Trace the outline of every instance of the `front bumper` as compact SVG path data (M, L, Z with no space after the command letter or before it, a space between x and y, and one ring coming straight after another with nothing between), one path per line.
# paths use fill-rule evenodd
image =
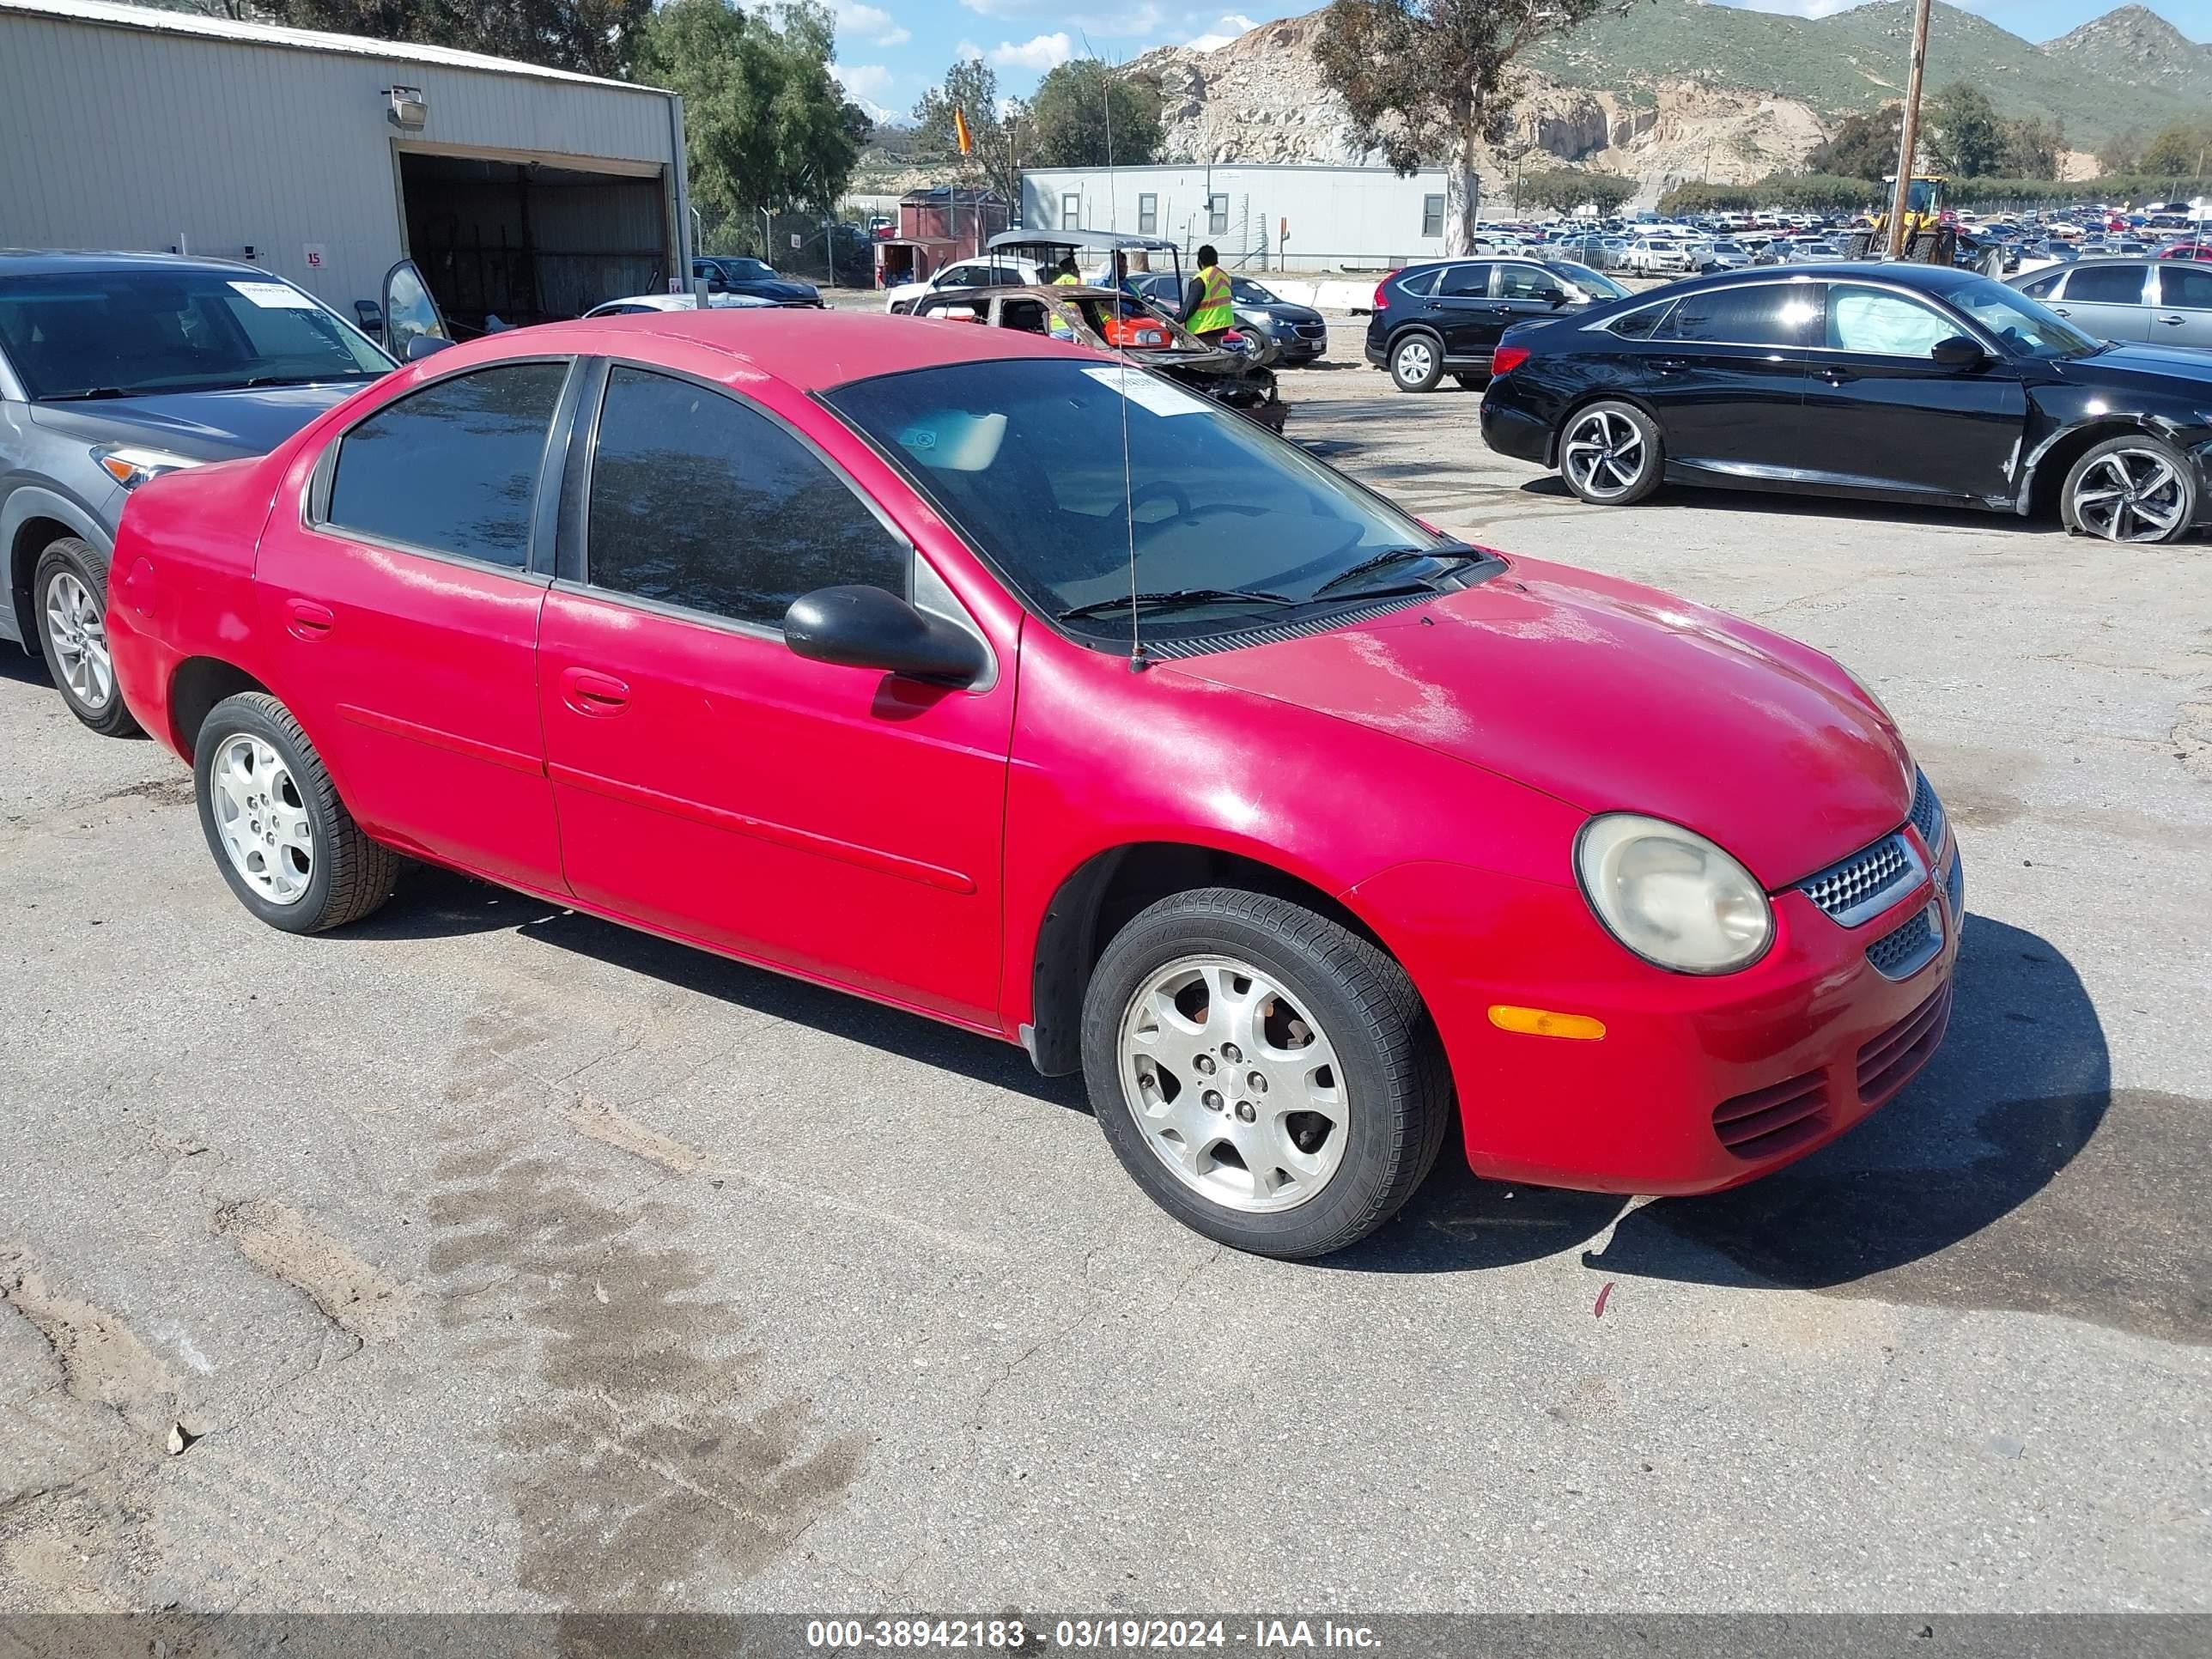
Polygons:
M1764 959L1741 973L1706 979L1664 972L1638 961L1605 933L1574 888L1481 878L1449 866L1403 865L1353 889L1346 897L1363 915L1397 917L1407 925L1387 938L1425 998L1452 1066L1469 1166L1485 1178L1593 1191L1662 1195L1711 1193L1755 1179L1833 1140L1895 1097L1934 1054L1948 1024L1962 913L1959 853L1946 834L1947 845L1923 865L1935 872L1879 915L1846 929L1794 887L1774 897L1777 937ZM1574 1040L1507 1031L1492 1024L1489 1010L1500 1005L1594 1016L1606 1027L1600 1040ZM1933 951L1898 980L1876 969L1868 948L1925 919L1936 935Z

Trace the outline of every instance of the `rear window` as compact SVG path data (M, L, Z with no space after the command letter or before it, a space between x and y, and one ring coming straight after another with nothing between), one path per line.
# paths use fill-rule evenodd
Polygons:
M393 362L363 336L302 291L263 273L151 266L139 269L41 273L0 278L0 345L33 400L58 401L378 378Z
M1683 296L1653 337L1686 342L1784 347L1806 343L1808 327L1818 313L1808 284L1773 283L1701 291Z
M2068 303L2103 303L2140 304L2143 301L2144 270L2136 265L2076 268L2072 273L2064 295Z

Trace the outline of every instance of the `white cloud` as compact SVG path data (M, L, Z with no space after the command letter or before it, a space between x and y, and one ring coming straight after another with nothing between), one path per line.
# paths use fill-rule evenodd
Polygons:
M1218 50L1243 34L1260 26L1255 21L1243 14L1224 14L1218 21L1214 28L1184 43L1189 49L1209 52Z
M1742 9L1808 18L1822 18L1867 3L1869 0L1720 0L1723 3ZM1959 0L1969 10L1977 9L1977 0Z
M1025 42L1018 44L1002 42L988 54L989 63L998 67L1026 69L1042 73L1066 62L1073 54L1073 44L1066 32L1056 32L1048 34L1042 33Z
M1015 16L1034 12L1037 8L1036 0L959 0L963 8L981 15L997 17Z
M833 14L839 30L865 38L874 45L888 46L905 44L912 39L910 31L898 24L887 11L856 0L833 0Z
M956 45L954 51L955 60L982 59L986 55L984 48L973 41L963 39Z
M879 98L890 90L895 77L886 66L877 64L833 65L830 70L847 94L856 100Z

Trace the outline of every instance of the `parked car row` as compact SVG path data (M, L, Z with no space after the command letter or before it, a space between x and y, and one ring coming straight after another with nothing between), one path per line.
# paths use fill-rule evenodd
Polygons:
M1042 1072L1083 1073L1101 1127L1128 1175L1170 1215L1215 1239L1269 1255L1313 1255L1357 1242L1407 1200L1452 1133L1483 1176L1601 1190L1688 1194L1740 1184L1830 1141L1903 1090L1943 1038L1964 912L1960 854L1936 796L1877 699L1831 659L1768 631L1646 589L1468 544L1432 529L1219 403L1101 351L1012 323L1012 289L989 300L997 327L726 306L547 324L392 361L345 333L265 331L301 386L327 386L260 457L216 467L106 454L124 501L111 558L85 562L76 641L91 624L119 707L187 763L210 860L250 914L295 934L344 927L384 904L413 858L1022 1045ZM16 420L60 433L75 401L185 389L211 335L263 325L235 272L125 304L78 270L0 274L0 332ZM148 313L147 362L82 361L133 305ZM1147 326L1103 292L1090 325ZM1681 764L1686 733L1728 767ZM70 279L23 298L16 277Z

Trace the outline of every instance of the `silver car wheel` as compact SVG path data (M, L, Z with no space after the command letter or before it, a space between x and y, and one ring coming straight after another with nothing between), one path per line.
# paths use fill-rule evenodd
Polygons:
M1118 1047L1122 1097L1146 1143L1184 1187L1212 1202L1249 1214L1293 1209L1320 1194L1341 1164L1349 1129L1349 1099L1340 1065L1327 1034L1280 985L1258 969L1231 957L1207 955L1178 958L1150 975L1132 999L1121 1021Z
M1633 422L1614 410L1601 408L1585 412L1569 428L1561 450L1561 465L1580 493L1600 499L1617 498L1634 487L1648 462L1644 437Z
M1403 343L1398 349L1395 358L1397 376L1401 383L1416 384L1428 379L1436 368L1434 349L1425 339L1415 338Z
M313 822L289 770L273 746L258 736L240 732L222 741L209 773L210 793L218 834L234 871L261 896L276 906L295 903L305 894L313 872L314 842Z
M2100 458L2083 472L2072 498L2075 519L2087 532L2109 540L2155 542L2172 535L2188 504L2181 477L2167 459L2153 450L2120 449Z
M74 699L95 714L106 708L115 693L114 672L102 615L87 585L71 571L58 570L47 585L44 600L47 633L55 659L52 668Z

